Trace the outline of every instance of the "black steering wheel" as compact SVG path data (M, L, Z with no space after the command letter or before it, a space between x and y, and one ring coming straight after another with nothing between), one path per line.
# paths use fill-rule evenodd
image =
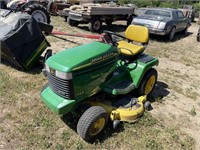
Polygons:
M125 37L116 33L106 30L102 31L105 33L106 33L111 42L111 43L113 46L117 46L118 45L117 42L123 39L125 39Z

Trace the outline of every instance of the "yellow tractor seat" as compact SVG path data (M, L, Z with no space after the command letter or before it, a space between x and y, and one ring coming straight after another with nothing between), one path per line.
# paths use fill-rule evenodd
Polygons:
M119 49L120 53L121 53L125 55L132 56L137 54L141 52L145 49L145 47L141 45L141 46L126 42L127 41L119 41L118 43L118 47L117 48Z
M118 46L119 47L117 47L122 55L131 56L133 56L139 53L140 53L145 50L148 44L149 38L149 32L147 27L135 25L129 25L125 32L125 39L127 40L124 40L117 42ZM133 42L135 43L130 43Z

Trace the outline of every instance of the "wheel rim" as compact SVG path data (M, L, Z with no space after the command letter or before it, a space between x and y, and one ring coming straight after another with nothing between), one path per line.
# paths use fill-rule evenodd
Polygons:
M105 119L103 118L99 118L92 126L92 127L90 131L90 135L93 136L97 135L103 128L105 124Z
M170 34L170 39L171 41L174 37L175 32L175 28L173 28Z
M146 84L145 91L144 90L145 95L148 95L152 90L155 84L156 80L155 76L151 76L148 80Z
M97 20L94 24L93 28L96 30L100 30L99 29L101 25L102 24L98 21Z
M33 18L37 21L43 22L47 23L47 18L44 12L40 10L36 10L31 14Z

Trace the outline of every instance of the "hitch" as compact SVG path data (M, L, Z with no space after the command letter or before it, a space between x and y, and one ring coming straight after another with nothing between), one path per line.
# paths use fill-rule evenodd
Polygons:
M109 44L111 43L111 41L107 33L103 33L99 35L97 34L75 34L59 31L52 30L54 31L51 32L47 34L52 35L63 35L68 36L79 37L92 39L96 39L97 41Z

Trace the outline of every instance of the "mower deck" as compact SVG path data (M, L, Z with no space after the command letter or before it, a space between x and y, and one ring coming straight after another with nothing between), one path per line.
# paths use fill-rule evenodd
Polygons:
M144 110L144 107L143 102L144 104L146 100L146 96L140 96L139 98L128 96L124 97L120 99L116 100L109 101L111 100L99 101L89 101L88 103L93 106L100 106L104 108L110 116L111 120L113 121L117 120L120 121L124 121L133 122L139 117L143 114Z

